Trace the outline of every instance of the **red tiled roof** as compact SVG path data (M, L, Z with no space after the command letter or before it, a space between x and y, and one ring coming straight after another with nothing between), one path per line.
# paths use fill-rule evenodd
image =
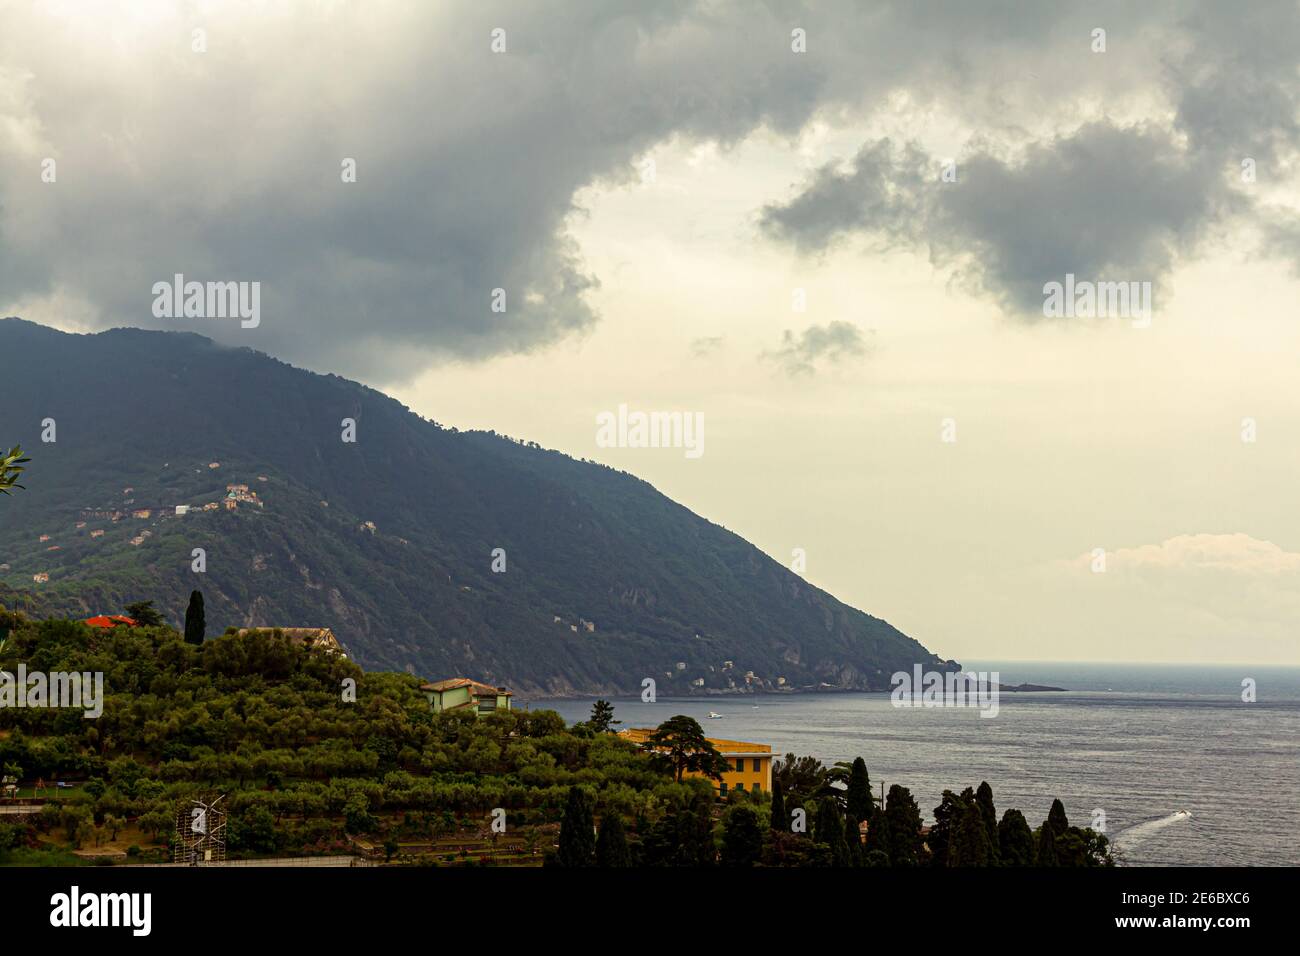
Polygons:
M135 620L123 615L112 616L108 615L100 615L86 619L84 622L88 626L100 628L112 628L118 626L126 626L135 627L139 626L138 622Z
M494 696L499 695L512 696L509 691L466 678L452 678L422 685L420 690L442 692L462 687L469 687L475 696Z

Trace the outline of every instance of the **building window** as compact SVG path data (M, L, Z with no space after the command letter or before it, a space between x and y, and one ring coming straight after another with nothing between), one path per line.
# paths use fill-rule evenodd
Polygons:
M754 758L752 762L753 764L753 771L758 774L761 770L760 758Z
M728 791L728 785L726 781L722 781L720 785L720 792L722 795L726 795Z
M736 771L744 773L744 758L736 758Z

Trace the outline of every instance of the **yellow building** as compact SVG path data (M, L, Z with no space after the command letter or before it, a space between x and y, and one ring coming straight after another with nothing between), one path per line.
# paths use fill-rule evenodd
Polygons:
M708 737L709 743L726 759L729 769L723 773L721 782L714 780L714 786L723 797L736 790L751 792L771 792L772 754L770 745ZM629 728L620 732L619 736L638 744L647 743L654 728ZM700 773L687 772L687 776L698 777Z

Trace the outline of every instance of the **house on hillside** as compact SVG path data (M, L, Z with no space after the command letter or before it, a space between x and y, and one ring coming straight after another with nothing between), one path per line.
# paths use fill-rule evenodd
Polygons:
M109 629L119 626L136 627L140 626L136 620L124 615L99 615L84 620L83 623L91 627Z
M721 781L712 781L722 797L733 791L770 792L772 780L772 751L770 745L748 742L714 738L705 738L726 759L729 769L723 773ZM654 728L629 728L619 732L619 736L639 745L647 745ZM696 772L687 772L687 777L698 777L703 775Z
M251 633L278 633L308 648L347 657L346 651L330 628L308 628L300 627L278 628L264 627L260 628L244 628L237 631L238 636L244 636Z
M479 715L500 710L510 710L512 693L504 687L496 687L466 678L453 678L422 685L420 689L425 693L435 713L470 708Z
M227 487L227 500L234 500L239 502L250 503L262 508L263 504L256 492L250 490L246 484L229 484Z

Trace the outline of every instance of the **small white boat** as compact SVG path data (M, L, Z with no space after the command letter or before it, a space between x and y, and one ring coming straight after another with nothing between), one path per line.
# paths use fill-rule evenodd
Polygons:
M1174 817L1188 817L1192 816L1191 812L1185 809L1180 809L1174 813Z
M707 714L709 719L722 719L724 715L711 711Z

